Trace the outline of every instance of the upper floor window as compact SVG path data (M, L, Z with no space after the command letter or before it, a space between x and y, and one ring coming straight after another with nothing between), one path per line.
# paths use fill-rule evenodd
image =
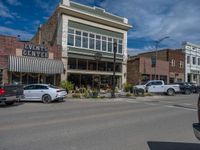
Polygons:
M107 52L112 53L113 51L113 44L114 40L117 41L117 52L118 54L122 54L123 52L123 40L118 38L111 37L104 35L99 34L91 33L87 31L82 31L77 29L71 28L69 28L68 31L68 45L71 46L83 48L90 49L94 50Z
M75 39L75 46L80 47L81 47L81 31L76 31L75 34L76 32Z
M112 52L113 50L113 39L112 38L108 38L108 52Z
M101 36L100 35L96 35L96 50L101 50Z
M200 58L198 58L198 65L200 65Z
M122 40L118 40L118 53L122 53L122 47L123 49L122 44Z
M82 39L83 37L82 44L83 49L84 48L88 48L88 41L89 43L88 37L88 33L84 32L83 33Z
M174 67L175 67L175 60L173 58L171 61L171 66Z
M196 57L192 57L193 66L194 65L196 65Z
M184 68L184 62L182 61L180 61L180 68Z
M187 64L190 64L190 56L187 56Z
M74 30L72 29L68 29L68 45L69 45L73 46L74 44Z

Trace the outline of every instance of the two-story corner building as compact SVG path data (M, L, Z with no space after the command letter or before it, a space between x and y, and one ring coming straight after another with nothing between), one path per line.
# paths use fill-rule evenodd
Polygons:
M199 84L200 84L200 45L193 44L188 42L183 42L182 47L182 49L185 54L185 81L188 82L193 82Z
M168 65L169 71L167 76L168 76L167 82L170 83L179 82L184 81L185 75L185 64L184 66L185 59L185 55L182 51L182 49L161 49L163 50L158 50L157 53L157 55L155 51L152 51L144 53L139 54L139 56L151 58L155 58L156 54L157 56L157 60L167 61L169 62ZM160 75L156 72L154 73L158 75L156 76L159 76ZM159 70L154 67L153 69L154 70ZM157 64L157 67L159 67L159 64ZM157 77L156 77L157 80L159 78Z
M126 82L127 74L127 32L132 26L128 24L128 20L124 18L108 13L104 9L95 7L91 7L87 6L67 0L62 0L58 6L53 14L45 24L40 27L37 33L32 40L37 42L42 41L48 42L54 44L60 44L62 47L62 60L64 64L65 69L64 74L61 75L62 80L67 80L72 81L75 85L80 86L86 86L88 85L92 87L99 86L110 85L112 81L113 67L113 44L115 40L117 43L116 66L116 72L117 84L119 88Z

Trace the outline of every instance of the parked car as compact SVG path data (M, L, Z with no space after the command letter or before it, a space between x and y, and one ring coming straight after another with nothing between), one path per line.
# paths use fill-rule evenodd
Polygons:
M198 123L193 123L193 127L194 133L196 137L196 138L200 140L200 97L199 95L198 101L197 108L198 106L197 110L198 109L197 113L198 117Z
M144 92L157 93L164 93L170 96L174 95L175 93L180 92L180 88L178 84L165 85L164 81L162 80L151 80L146 83L147 84L142 85L138 85L134 86L135 91L136 90L141 90L139 91L143 90Z
M180 93L185 94L189 94L193 93L193 87L189 84L186 82L176 82L173 84L178 84L180 88Z
M44 84L30 84L32 85L28 85L24 87L24 97L20 100L37 101L42 101L44 103L49 103L53 101L59 100L63 100L64 98L67 94L66 90L61 89L52 85Z
M195 83L191 82L187 83L191 86L193 94L194 93L199 93L200 91L200 86Z
M0 85L0 103L5 103L7 105L11 105L13 104L20 99L21 96L22 98L23 94L23 86L21 85Z

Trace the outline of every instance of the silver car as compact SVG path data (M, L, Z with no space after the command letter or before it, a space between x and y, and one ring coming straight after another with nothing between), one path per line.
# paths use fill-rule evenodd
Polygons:
M59 100L63 100L64 98L67 94L66 90L64 90L54 86L46 84L31 84L24 87L24 97L20 100L37 101L42 101L44 103L48 103L52 101Z

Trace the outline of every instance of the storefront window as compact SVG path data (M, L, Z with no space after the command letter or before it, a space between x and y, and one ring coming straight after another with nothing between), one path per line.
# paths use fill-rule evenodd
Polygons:
M99 62L98 65L98 70L101 71L106 71L106 63L104 62Z
M12 83L20 83L20 73L18 72L13 72L12 75Z
M28 84L31 84L38 83L38 74L34 73L30 73L29 75L28 73Z
M27 73L22 73L22 84L24 85L28 84L28 82L27 77L28 79Z
M121 72L122 69L121 64L117 63L116 64L116 72Z
M78 60L78 69L84 70L82 69L87 69L87 61L85 60Z
M109 63L111 62L107 63L107 71L113 71L113 63Z
M76 59L74 58L69 58L68 61L68 69L76 69Z
M88 69L91 70L96 70L96 67L97 65L95 61L88 61Z

